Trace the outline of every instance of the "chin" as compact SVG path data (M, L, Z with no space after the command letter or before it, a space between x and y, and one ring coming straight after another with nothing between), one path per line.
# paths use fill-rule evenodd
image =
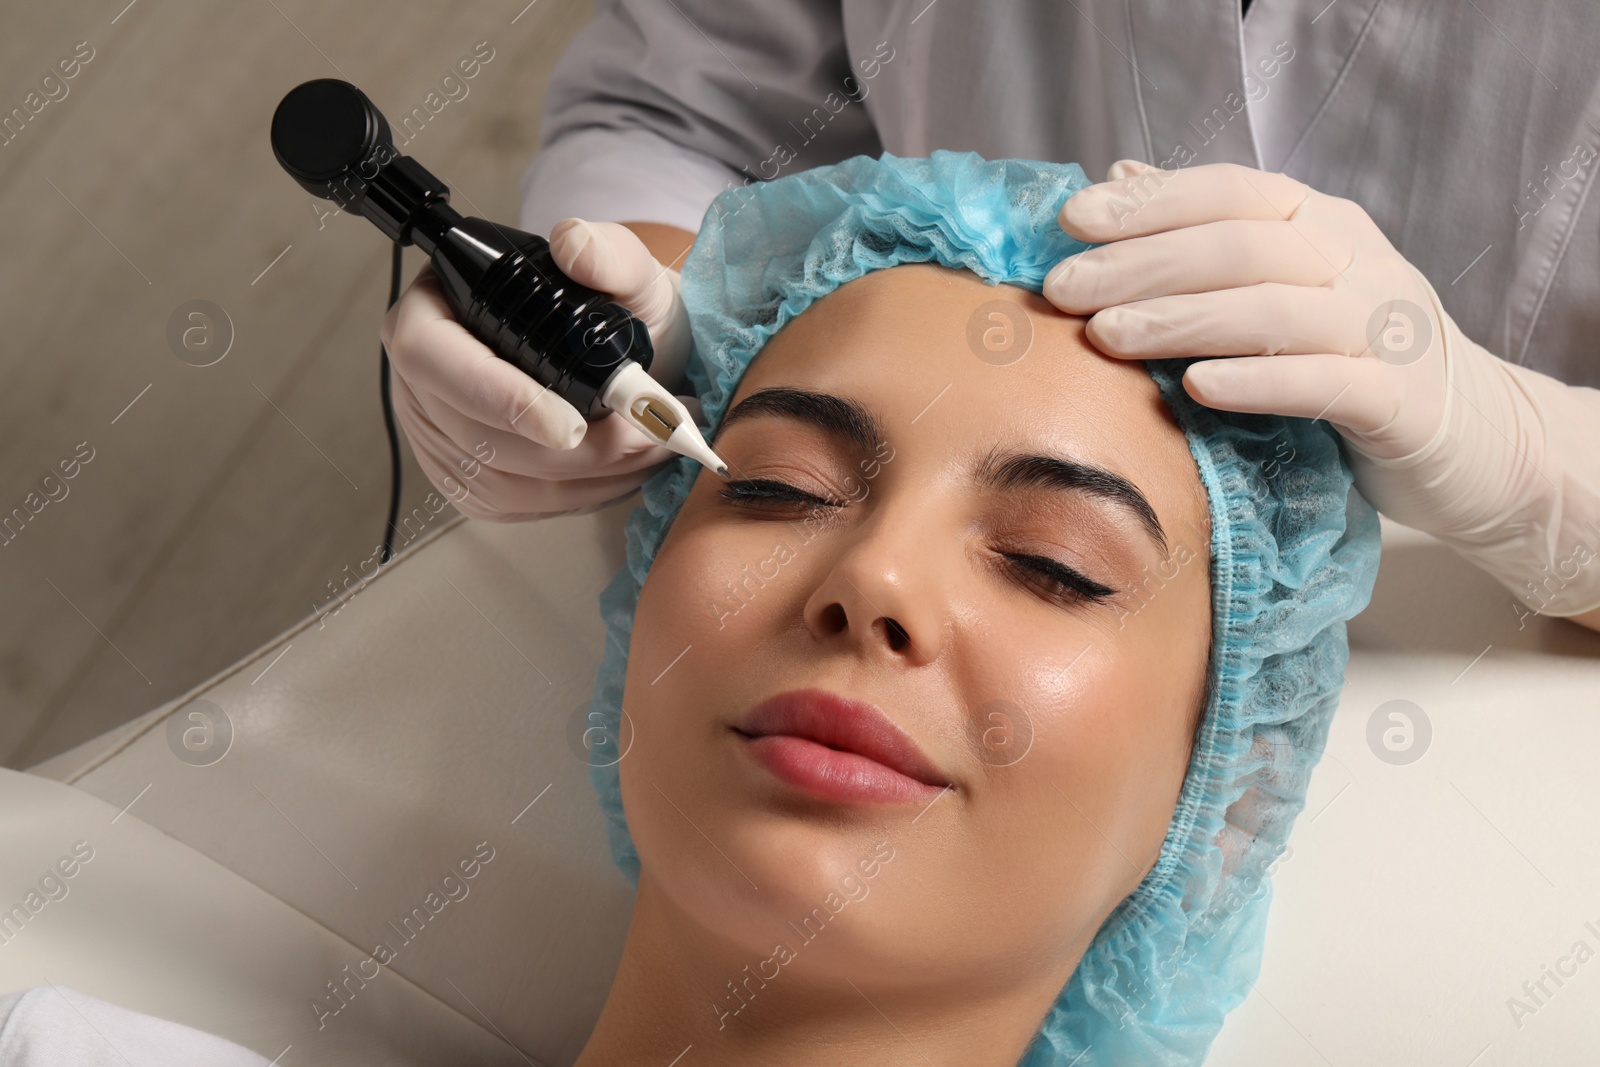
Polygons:
M640 775L624 774L624 802L641 865L658 891L711 932L743 950L770 954L776 937L793 943L807 933L804 920L820 907L828 918L817 917L811 927L825 927L869 898L886 870L893 868L893 844L881 844L893 836L841 814L811 806L781 809L736 789L698 802L693 825L650 784L649 770L639 765ZM733 784L728 777L715 776L719 783Z

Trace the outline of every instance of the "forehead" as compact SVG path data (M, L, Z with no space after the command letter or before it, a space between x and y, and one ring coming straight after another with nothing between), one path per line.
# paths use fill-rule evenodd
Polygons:
M1163 524L1192 546L1195 532L1210 529L1205 496L1186 438L1142 363L1102 356L1085 337L1085 318L1064 314L1037 294L1013 285L989 285L973 273L931 264L907 264L872 272L825 295L784 326L760 352L740 382L728 410L758 389L791 385L861 400L879 416L891 444L925 460L933 456L947 464L963 464L992 449L1059 454L1096 463L1123 475L1145 491Z

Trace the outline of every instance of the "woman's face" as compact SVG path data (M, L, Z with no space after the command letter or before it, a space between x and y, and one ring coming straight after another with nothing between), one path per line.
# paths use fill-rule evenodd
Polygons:
M634 621L624 703L634 738L620 769L624 806L647 890L771 983L803 970L815 980L961 995L1028 984L1039 990L1041 1015L1108 914L1142 879L1157 857L1184 778L1210 646L1209 511L1186 441L1142 364L1105 358L1086 345L1082 324L1029 292L936 265L907 265L872 273L837 289L782 328L744 375L714 443L734 482L701 471L645 582ZM764 700L798 690L821 690L880 708L891 729L923 754L922 781L781 730L807 728L751 716ZM859 707L834 712L838 730L865 722Z

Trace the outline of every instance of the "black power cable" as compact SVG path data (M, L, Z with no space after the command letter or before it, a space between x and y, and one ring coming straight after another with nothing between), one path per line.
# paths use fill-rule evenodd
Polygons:
M394 419L390 380L390 365L386 350L380 344L381 370L381 397L389 445L391 468L391 495L380 563L387 563L393 556L393 543L400 501L402 472L400 447ZM399 298L402 268L402 246L397 240L393 246L390 287L388 307L392 308Z

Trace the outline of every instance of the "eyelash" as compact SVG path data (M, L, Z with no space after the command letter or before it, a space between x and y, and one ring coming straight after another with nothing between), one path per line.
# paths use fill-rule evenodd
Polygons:
M1001 553L1022 576L1023 580L1038 588L1053 598L1069 604L1085 601L1100 602L1112 596L1115 591L1084 576L1075 570L1051 558L1022 553ZM818 508L843 506L842 504L824 499L787 483L770 479L731 480L717 491L722 498L736 504L751 505L795 503Z
M836 507L841 505L834 501L824 499L787 483L770 479L749 479L728 481L719 491L719 495L732 502L746 504L773 503L794 503L820 507Z

